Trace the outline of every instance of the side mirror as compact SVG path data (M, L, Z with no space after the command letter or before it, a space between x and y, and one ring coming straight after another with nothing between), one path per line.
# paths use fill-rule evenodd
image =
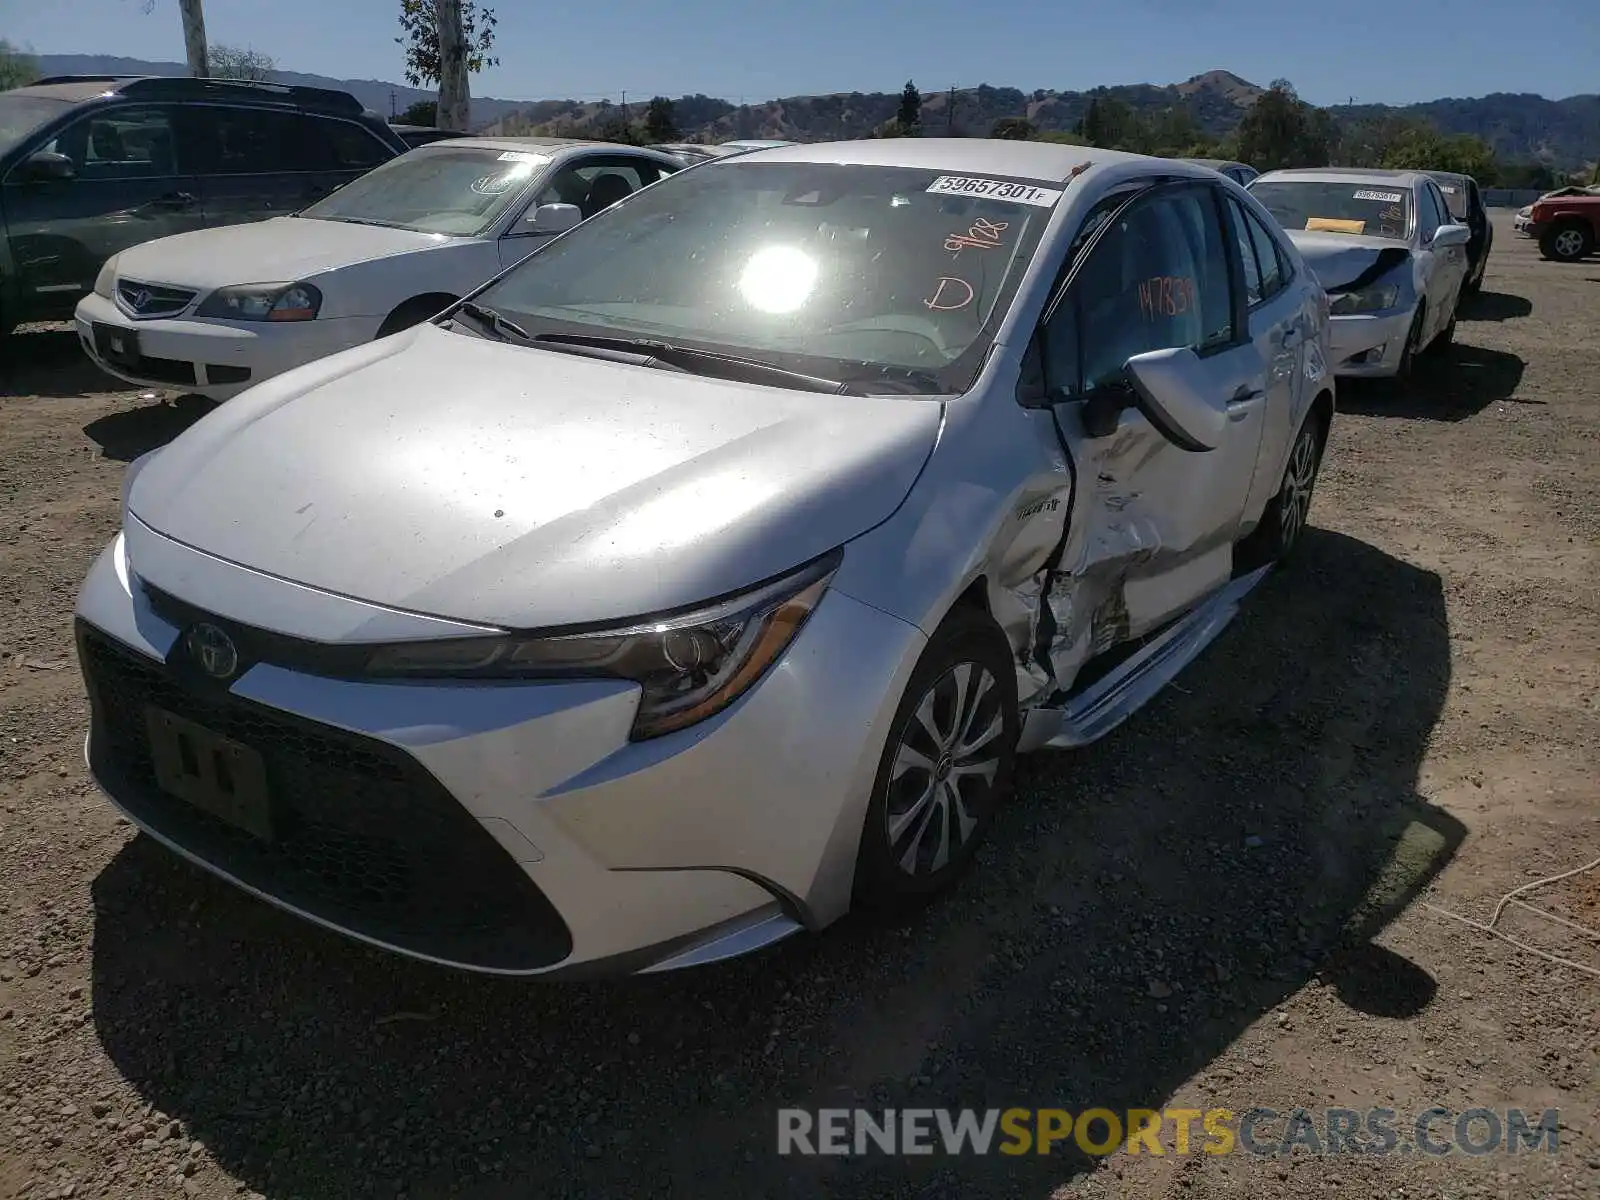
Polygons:
M525 216L517 232L529 234L552 235L563 233L584 220L579 206L563 203L552 203L538 206Z
M27 179L34 181L61 181L73 179L77 173L72 159L65 155L51 151L39 151L28 157L24 164L24 174Z
M1125 365L1133 402L1161 435L1178 448L1192 452L1211 451L1223 443L1229 418L1226 403L1213 398L1219 381L1210 380L1207 364L1188 347L1149 351L1130 358Z
M1431 244L1434 249L1443 249L1456 246L1465 246L1471 241L1471 228L1463 224L1448 224L1439 227L1436 231Z

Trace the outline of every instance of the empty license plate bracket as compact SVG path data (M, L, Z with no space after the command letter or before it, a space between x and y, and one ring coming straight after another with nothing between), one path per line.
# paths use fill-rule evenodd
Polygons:
M153 705L145 710L153 763L159 786L166 792L264 841L273 839L272 811L264 761L258 751Z

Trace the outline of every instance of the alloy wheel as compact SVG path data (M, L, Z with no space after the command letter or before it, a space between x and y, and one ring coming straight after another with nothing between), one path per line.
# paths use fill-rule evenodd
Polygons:
M1566 259L1576 258L1582 255L1584 244L1584 236L1581 230L1574 228L1569 228L1557 232L1552 240L1553 247L1559 256Z
M1295 544L1308 523L1309 510L1316 479L1319 453L1319 438L1314 422L1309 421L1294 445L1286 471L1280 498L1281 547L1284 554Z
M1003 692L994 675L982 664L968 661L953 665L928 688L902 730L893 763L885 809L887 841L891 858L906 875L927 876L944 870L973 835L981 817L993 803L996 780L1000 768L1004 731Z

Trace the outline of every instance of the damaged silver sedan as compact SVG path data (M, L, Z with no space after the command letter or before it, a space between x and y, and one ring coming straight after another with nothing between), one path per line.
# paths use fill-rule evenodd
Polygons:
M722 959L834 921L855 905L906 905L940 892L973 859L1022 751L1092 743L1146 702L1217 635L1258 580L1300 542L1334 408L1325 296L1265 210L1234 183L1202 167L1110 152L995 140L890 139L770 150L712 162L640 192L561 237L431 323L264 381L130 468L120 532L83 585L76 628L93 711L87 756L101 788L148 835L262 898L367 942L436 962L515 976L658 971Z
M1441 351L1453 341L1458 305L1470 271L1470 227L1456 223L1437 182L1422 172L1326 168L1276 171L1262 174L1248 188L1280 223L1328 292L1332 319L1332 358L1335 375L1409 381L1419 355Z

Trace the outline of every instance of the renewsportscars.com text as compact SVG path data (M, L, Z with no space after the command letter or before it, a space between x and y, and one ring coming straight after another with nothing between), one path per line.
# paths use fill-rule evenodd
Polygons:
M1559 1111L1474 1108L1459 1112L1438 1105L1409 1115L1392 1109L1298 1108L1283 1113L1262 1106L1238 1112L1222 1108L1113 1111L1107 1108L1067 1109L784 1109L778 1111L777 1132L779 1155L1023 1155L1079 1152L1097 1157L1124 1151L1130 1154L1247 1154L1271 1156L1300 1152L1317 1155L1487 1155L1558 1151Z

